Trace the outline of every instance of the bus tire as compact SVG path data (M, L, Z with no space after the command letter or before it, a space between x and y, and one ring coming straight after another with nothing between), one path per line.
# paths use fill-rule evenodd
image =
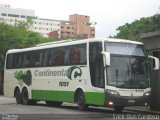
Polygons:
M116 106L115 105L114 110L119 113L123 111L122 110L124 109L124 106Z
M79 91L77 97L77 99L78 109L83 111L87 109L88 107L85 102L85 96L83 91Z
M22 91L22 104L27 105L29 104L29 97L27 88L24 88Z
M17 104L21 104L22 102L22 98L21 93L19 88L16 88L15 90L15 94L16 102Z

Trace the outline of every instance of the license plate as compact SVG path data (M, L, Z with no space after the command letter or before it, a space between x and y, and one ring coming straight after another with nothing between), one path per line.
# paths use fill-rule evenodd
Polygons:
M135 103L135 100L128 100L129 103Z

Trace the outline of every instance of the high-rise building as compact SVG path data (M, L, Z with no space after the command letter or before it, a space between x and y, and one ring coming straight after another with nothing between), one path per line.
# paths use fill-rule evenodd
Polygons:
M0 4L0 22L4 22L10 25L14 25L17 21L26 21L28 17L29 18L32 18L33 24L30 29L31 30L37 32L46 37L48 37L48 34L53 31L59 31L60 27L61 21L57 20L47 19L42 18L38 18L35 14L34 10L24 9L15 8L11 8L11 6L9 5Z

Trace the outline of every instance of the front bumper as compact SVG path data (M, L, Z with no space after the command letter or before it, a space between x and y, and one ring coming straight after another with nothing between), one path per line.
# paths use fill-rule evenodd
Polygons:
M105 106L111 107L118 106L145 106L150 104L150 96L127 96L113 95L106 92L105 95Z

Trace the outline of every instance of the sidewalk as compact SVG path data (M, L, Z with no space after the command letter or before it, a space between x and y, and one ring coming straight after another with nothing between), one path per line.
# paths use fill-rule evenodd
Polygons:
M125 110L132 111L134 111L139 112L137 111L147 113L160 115L160 111L149 110L151 109L149 107L141 106L133 106L131 107L125 107Z
M3 97L5 96L0 95L0 105L9 104L11 104L16 103L15 98Z

